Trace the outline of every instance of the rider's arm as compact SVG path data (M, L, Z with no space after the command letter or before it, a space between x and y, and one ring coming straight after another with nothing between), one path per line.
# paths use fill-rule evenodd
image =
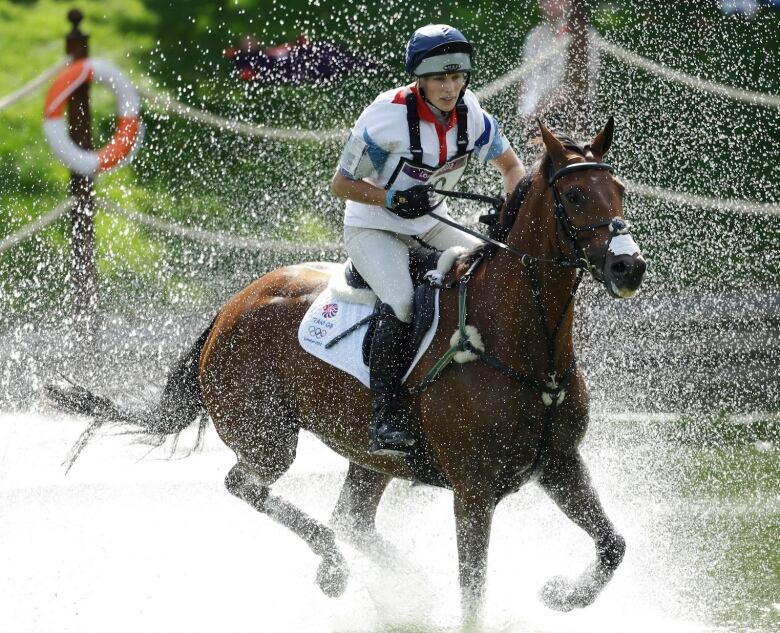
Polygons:
M515 152L510 146L508 149L491 161L501 174L503 179L504 190L508 194L514 191L517 185L525 174L525 169Z
M334 195L340 198L351 200L357 202L385 207L386 203L387 192L385 189L377 187L362 179L353 180L344 175L341 171L337 169L331 181L331 188Z
M432 187L428 185L416 185L406 190L400 191L393 189L387 190L373 186L364 180L355 180L348 177L339 170L337 170L331 182L332 191L338 197L360 202L384 207L404 219L414 219L426 214L432 210L430 194Z
M373 104L362 113L344 145L337 169L331 181L331 188L334 195L340 198L360 203L387 207L387 191L368 182L365 178L377 176L389 153L374 137L382 137L384 120L380 118L375 123L375 129L372 129L373 137L363 125L364 120L376 119L379 107Z

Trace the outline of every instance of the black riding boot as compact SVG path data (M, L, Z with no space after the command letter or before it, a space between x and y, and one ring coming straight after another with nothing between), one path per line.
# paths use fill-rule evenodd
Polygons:
M371 347L369 367L370 371L370 382L373 398L373 418L369 431L369 452L374 454L405 455L416 440L409 430L409 412L404 409L399 400L399 392L402 378L411 360L408 340L410 325L402 322L395 315L389 305L382 303Z

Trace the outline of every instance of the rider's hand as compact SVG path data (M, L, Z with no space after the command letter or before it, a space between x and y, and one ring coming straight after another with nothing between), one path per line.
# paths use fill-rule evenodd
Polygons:
M430 195L433 191L432 185L416 185L406 190L402 191L390 189L387 194L387 208L402 218L407 219L419 218L432 210Z

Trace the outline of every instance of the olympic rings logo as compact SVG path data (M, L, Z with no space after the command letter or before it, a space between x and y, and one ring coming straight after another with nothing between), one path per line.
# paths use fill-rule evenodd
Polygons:
M322 328L312 325L310 325L308 329L309 334L314 337L321 339L326 337L328 335L328 331Z

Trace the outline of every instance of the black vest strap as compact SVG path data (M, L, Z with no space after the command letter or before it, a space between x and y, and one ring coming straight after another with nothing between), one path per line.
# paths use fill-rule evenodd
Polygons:
M467 126L468 120L468 109L461 94L458 100L456 107L457 127L457 156L462 156L466 154L468 145L468 130Z
M413 162L423 164L423 153L420 134L420 118L417 106L417 101L416 94L410 90L405 99L407 111L407 120L409 129L410 143L410 148L413 158ZM467 153L468 143L468 108L461 95L456 105L457 133L457 149L456 156L462 156Z
M407 119L409 129L410 143L410 148L413 158L413 163L422 164L423 153L420 134L420 119L417 105L416 94L410 90L406 97Z

